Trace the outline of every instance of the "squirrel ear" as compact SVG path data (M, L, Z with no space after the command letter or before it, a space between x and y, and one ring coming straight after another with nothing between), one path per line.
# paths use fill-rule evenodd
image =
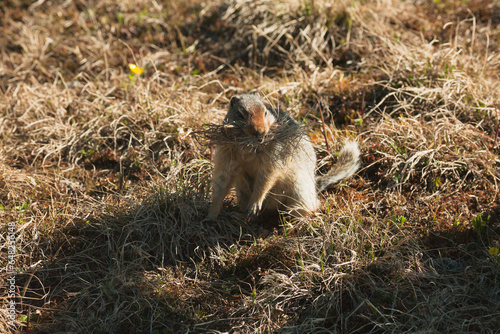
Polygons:
M230 101L230 105L231 107L236 105L236 104L240 102L240 100L238 96L233 96Z

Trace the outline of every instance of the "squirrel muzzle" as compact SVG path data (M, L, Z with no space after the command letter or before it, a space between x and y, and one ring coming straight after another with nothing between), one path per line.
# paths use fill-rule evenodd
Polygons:
M247 120L249 128L251 131L251 135L261 138L268 134L268 133L275 122L275 117L268 111L266 107L262 104L263 105L256 105L248 109L248 118Z
M262 137L266 135L269 131L272 123L266 116L266 111L258 110L259 111L249 113L248 123L251 134L258 137Z

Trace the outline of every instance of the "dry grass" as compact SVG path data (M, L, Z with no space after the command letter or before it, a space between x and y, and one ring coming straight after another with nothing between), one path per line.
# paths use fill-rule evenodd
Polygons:
M0 198L2 291L7 291L7 222L14 222L16 239L16 327L8 326L7 294L2 294L0 332L149 333L251 333L399 333L403 332L496 333L500 327L500 256L494 252L500 247L499 143L495 137L499 125L500 39L500 7L496 1L336 1L225 1L184 3L179 1L40 1L10 0L0 3ZM202 128L206 123L221 123L232 95L253 91L262 92L272 104L295 116L311 136L320 158L319 173L327 170L333 155L348 137L360 141L363 163L359 174L322 195L321 212L308 219L285 218L246 222L229 198L217 224L202 223L208 208L211 172L210 147L197 141L196 132L219 140L222 127ZM141 75L130 75L128 62L145 68Z
M213 123L205 124L203 129L194 132L193 134L202 145L225 146L231 146L246 147L251 150L257 150L273 143L290 143L295 144L304 133L299 126L290 124L285 124L290 122L290 117L280 119L270 128L268 133L261 138L251 137L243 135L242 129L237 126L230 124L215 124Z

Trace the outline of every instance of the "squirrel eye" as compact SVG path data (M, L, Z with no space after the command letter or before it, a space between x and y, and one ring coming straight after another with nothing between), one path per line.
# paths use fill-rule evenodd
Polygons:
M242 118L244 118L245 113L244 112L242 108L238 108L237 111L237 115Z

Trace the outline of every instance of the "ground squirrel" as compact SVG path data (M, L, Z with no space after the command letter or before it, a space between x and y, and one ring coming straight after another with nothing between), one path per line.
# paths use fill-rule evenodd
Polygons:
M265 105L258 94L243 94L232 98L221 129L230 140L213 140L215 147L213 158L214 166L212 185L212 202L206 220L216 220L221 210L224 198L235 186L238 203L241 210L252 216L267 211L288 210L292 215L301 216L306 215L317 210L319 206L318 193L335 183L354 174L360 165L360 152L356 142L348 142L338 154L338 162L326 175L315 177L316 155L311 141L301 126L289 114Z

